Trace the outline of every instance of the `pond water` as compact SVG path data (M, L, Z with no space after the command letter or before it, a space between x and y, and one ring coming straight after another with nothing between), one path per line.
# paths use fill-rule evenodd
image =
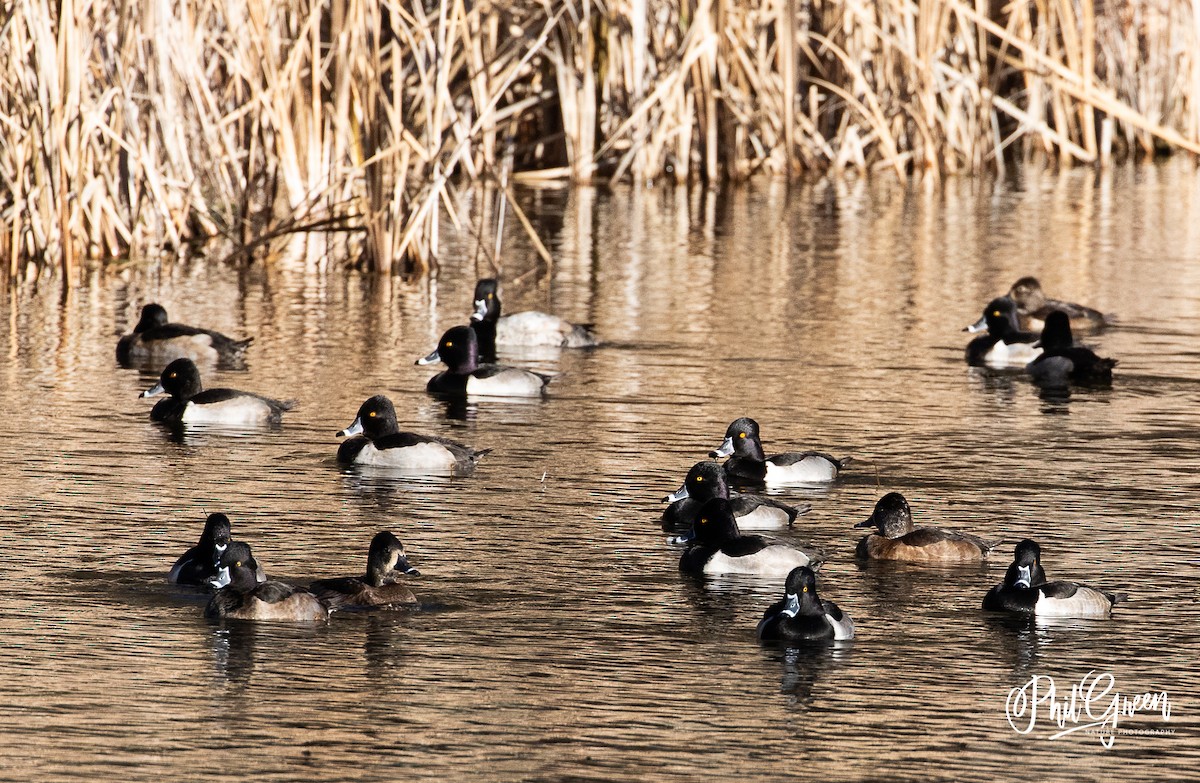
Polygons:
M1200 760L1200 636L1197 444L1200 431L1200 177L1185 161L1110 172L1022 173L1005 182L956 181L940 193L890 182L755 187L724 194L629 190L525 192L522 198L556 263L547 270L516 230L506 240L505 311L536 308L595 325L605 347L511 361L559 373L544 402L445 404L423 392L432 368L414 366L447 327L465 321L477 272L471 240L446 239L439 276L418 283L272 264L239 269L203 261L95 272L64 297L53 282L18 287L0 303L0 525L6 556L0 622L5 664L0 670L0 778L140 780L238 776L250 780L514 780L1039 779L1194 779ZM659 527L660 501L743 414L759 420L768 452L815 448L858 459L832 486L779 492L814 509L780 538L813 541L829 552L820 590L855 618L855 641L792 653L757 643L754 624L781 592L781 580L685 580ZM213 511L225 511L272 577L295 582L361 572L372 534L392 529L418 568L419 611L339 614L320 627L208 622L202 594L164 584L164 574ZM883 492L907 495L919 524L958 528L991 539L1037 538L1048 574L1129 592L1111 621L1016 622L980 611L981 596L1004 576L1011 545L982 567L861 566L852 558L863 520ZM146 301L162 302L174 319L255 338L244 371L206 371L206 382L299 401L278 429L246 434L190 430L178 438L148 420L151 371L118 368L112 350ZM968 370L961 354L984 303L1030 273L1053 295L1116 313L1120 323L1090 342L1119 363L1112 388L1045 397L1020 374ZM424 480L337 467L335 435L376 392L393 399L403 427L493 449L472 477ZM1008 693L1036 676L1052 677L1061 697L1090 673L1111 673L1120 693L1167 692L1172 712L1124 718L1112 748L1082 731L1062 737L1047 713L1022 735L1005 718Z

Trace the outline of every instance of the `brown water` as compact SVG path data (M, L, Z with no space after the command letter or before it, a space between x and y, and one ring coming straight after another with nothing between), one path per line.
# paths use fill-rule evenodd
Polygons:
M544 403L481 402L453 409L423 393L431 369L413 366L447 326L466 320L475 273L469 241L446 240L440 278L415 284L277 265L240 270L200 262L93 274L64 298L52 282L11 292L0 306L0 530L3 546L0 779L494 780L1061 779L1197 779L1200 638L1197 441L1200 430L1200 178L1184 163L1114 172L1027 176L998 185L960 181L943 195L882 183L737 191L723 199L700 193L550 191L525 195L557 265L548 276L516 232L508 242L506 311L539 308L594 325L609 345L531 364L561 371ZM860 459L833 487L781 494L814 507L785 538L812 539L831 553L820 586L856 619L858 638L835 648L786 653L755 642L754 624L782 589L776 580L728 579L702 585L683 579L658 527L659 501L741 414L759 419L768 451L813 447ZM373 532L391 528L407 545L423 607L415 613L339 614L323 627L217 625L202 618L203 596L163 583L169 565L198 535L205 513L225 510L273 577L294 581L359 572ZM859 567L852 558L858 523L887 489L906 493L920 523L960 528L988 538L1038 538L1050 577L1081 579L1132 594L1112 621L1013 622L979 611L982 594L1003 576L1007 552L985 568ZM245 372L207 373L206 381L300 401L278 430L239 436L207 431L176 438L148 421L150 373L117 368L112 348L151 299L181 320L256 338ZM1037 274L1049 293L1117 313L1121 324L1092 342L1120 362L1113 388L1044 399L1021 375L967 370L960 329L1022 274ZM394 399L403 426L495 449L472 478L424 481L338 469L335 437L367 396L381 391ZM1044 674L1065 691L1091 671L1112 673L1121 692L1167 691L1173 714L1123 718L1120 727L1175 733L1117 736L1111 751L1081 732L1055 740L1049 718L1019 736L1004 716L1008 691Z

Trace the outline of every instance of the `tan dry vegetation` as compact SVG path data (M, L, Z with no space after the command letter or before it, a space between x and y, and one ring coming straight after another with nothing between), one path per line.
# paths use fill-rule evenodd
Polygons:
M1114 154L1144 155L1177 148L1200 153L1200 0L1033 0L1009 3L955 0L609 0L410 3L358 0L183 0L135 3L124 0L8 0L0 17L0 257L11 281L27 268L61 267L68 281L81 260L139 257L220 240L223 251L245 256L296 237L318 237L301 248L311 257L344 259L383 272L421 273L436 262L440 220L477 232L487 255L482 228L465 226L464 198L478 182L506 193L511 181L715 180L880 169L902 176L994 171L1023 158L1103 164Z

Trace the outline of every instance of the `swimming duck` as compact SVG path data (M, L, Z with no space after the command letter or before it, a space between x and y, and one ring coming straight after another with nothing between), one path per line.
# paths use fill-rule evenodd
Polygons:
M1003 582L992 588L983 599L983 609L1035 615L1043 617L1096 618L1110 618L1113 606L1127 597L1123 594L1117 594L1075 583L1063 581L1048 582L1040 561L1040 546L1035 542L1026 538L1015 546L1013 563L1008 568Z
M346 608L359 608L417 604L417 600L408 587L398 582L399 574L418 576L420 572L409 564L402 544L391 532L381 531L375 535L369 547L367 569L365 576L336 578L314 581L308 588L333 611Z
M454 441L438 437L399 431L394 406L386 396L376 395L365 401L360 407L352 424L336 435L349 437L339 446L337 458L340 463L391 467L423 473L466 475L473 470L479 458L492 450L488 449L478 451Z
M930 527L914 528L910 506L902 494L893 491L879 499L871 517L855 525L856 528L876 527L879 531L863 537L857 547L856 556L861 559L893 560L948 563L979 560L987 557L995 546L973 535Z
M1016 306L1019 326L1021 330L1037 333L1043 329L1046 317L1056 309L1067 313L1073 328L1080 331L1100 330L1109 324L1109 318L1099 311L1082 305L1047 298L1038 280L1030 276L1026 276L1015 282L1007 294ZM982 319L966 329L971 332L985 329L985 323Z
M1109 323L1107 317L1098 310L1078 304L1047 298L1038 280L1030 275L1020 279L1013 285L1008 294L1016 304L1023 328L1035 332L1044 327L1045 320L1051 312L1062 311L1068 316L1073 327L1082 331L1101 329Z
M1116 364L1116 360L1100 357L1087 347L1074 345L1070 322L1065 312L1057 311L1047 315L1040 342L1044 353L1027 365L1027 371L1035 382L1045 386L1065 387L1071 382L1085 384L1109 384L1112 380L1112 371Z
M116 350L117 361L123 365L144 362L165 363L180 358L189 358L195 361L218 362L240 362L253 339L235 340L215 331L169 322L166 310L159 304L151 303L143 306L139 320L133 332L120 338Z
M690 469L681 488L663 500L671 504L662 514L662 527L665 532L674 533L685 532L691 529L703 504L713 498L723 498L729 501L739 530L757 530L776 529L791 526L797 517L811 510L810 505L796 507L768 498L755 495L730 492L722 466L715 461L700 461Z
M328 608L310 592L278 581L257 582L250 547L242 542L231 542L219 560L220 574L208 583L217 589L204 612L207 617L252 620L269 620L311 622L328 619Z
M690 538L680 560L680 570L693 575L708 574L737 574L782 577L798 566L818 567L823 558L816 552L778 543L770 543L758 535L742 535L733 516L729 501L722 498L712 498L701 507Z
M815 573L810 568L801 566L794 569L787 575L784 598L768 608L757 626L758 639L765 641L801 642L845 640L854 638L854 625L849 615L844 613L834 602L820 599L817 593Z
M427 384L427 392L439 394L462 394L507 397L540 397L551 377L522 369L500 365L479 363L477 335L469 326L458 326L445 331L435 351L415 362L420 366L440 361L446 364L448 369L434 376Z
M850 462L851 458L839 459L825 453L812 451L783 453L768 458L764 456L757 422L746 416L732 422L727 429L723 443L708 455L713 458L734 455L723 464L726 475L732 483L763 483L767 484L822 483L834 480L840 471Z
M200 586L205 585L219 573L218 562L221 555L231 542L231 526L229 518L225 514L215 513L208 516L201 536L197 544L181 555L172 567L167 576L167 583ZM257 562L250 558L257 582L266 581L265 574Z
M576 325L556 316L536 311L526 311L501 317L501 304L498 294L498 282L490 277L477 281L473 299L475 309L471 317L471 326L478 336L480 354L484 362L495 361L496 345L521 346L548 346L570 348L594 347L598 341L588 326Z
M162 371L159 383L139 395L147 399L167 392L170 397L155 404L150 414L152 420L171 424L188 423L236 424L250 425L259 424L279 424L282 413L293 408L293 401L284 402L241 391L222 388L203 390L198 368L191 359L181 358L172 362Z
M991 301L984 310L983 318L989 334L975 338L966 347L966 362L972 366L988 365L994 367L1024 366L1042 353L1042 349L1034 345L1039 336L1031 332L1023 332L1018 328L1016 305L1009 297L1000 297Z

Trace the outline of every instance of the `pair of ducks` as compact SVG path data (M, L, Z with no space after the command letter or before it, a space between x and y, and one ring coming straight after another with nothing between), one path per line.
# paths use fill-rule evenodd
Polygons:
M982 609L1042 617L1104 619L1110 617L1113 606L1127 596L1068 581L1047 581L1040 559L1040 545L1027 538L1016 545L1013 563L1007 569L1004 581L990 589L983 599ZM793 644L847 640L855 636L853 620L833 602L821 599L817 593L816 575L811 567L800 566L793 569L786 578L783 598L766 609L755 631L761 641Z
M448 368L427 381L427 391L436 394L507 397L540 397L552 377L524 369L497 364L497 345L533 347L578 348L594 347L599 343L589 327L570 323L556 316L536 311L529 311L503 316L497 281L491 277L477 281L473 297L474 308L469 325L452 327L443 334L436 349L415 363L421 365L443 362Z
M333 610L416 605L417 599L400 580L401 575L420 575L409 563L402 544L391 532L381 531L375 535L369 548L367 570L365 575L316 580L305 589L268 579L246 543L232 540L230 522L226 514L209 515L199 541L178 559L168 574L168 583L208 587L216 590L205 610L206 617L220 619L307 621L325 620Z
M1086 331L1103 328L1109 321L1098 311L1076 304L1047 299L1035 278L1022 278L1013 286L1008 295L994 299L985 307L982 319L963 330L975 332L987 328L987 335L974 338L966 348L966 361L971 366L1010 367L1025 367L1035 382L1045 386L1063 387L1071 383L1110 384L1115 360L1100 357L1086 347L1075 344L1073 329Z

